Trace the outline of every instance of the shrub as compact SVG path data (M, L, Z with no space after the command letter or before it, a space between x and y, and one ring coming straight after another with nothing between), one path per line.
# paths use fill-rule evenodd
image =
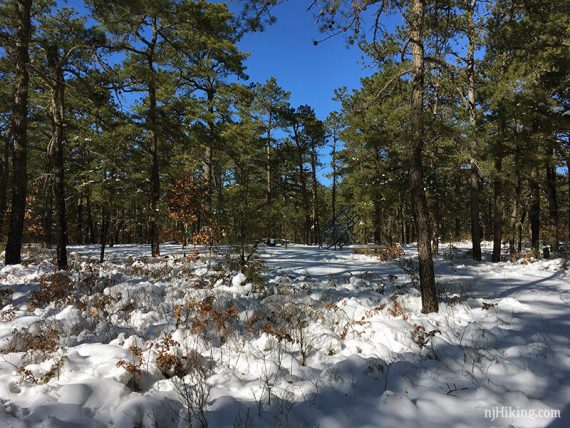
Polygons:
M186 373L186 367L181 357L176 354L176 349L171 349L179 347L179 343L172 339L172 333L165 333L161 341L155 344L154 347L157 351L157 355L155 358L155 362L160 371L166 378L170 378L174 376L183 377Z
M194 334L206 333L210 332L215 333L223 340L235 328L234 324L238 317L239 310L234 304L221 308L215 308L215 296L209 296L201 300L190 300L183 304L178 304L174 305L174 313L176 321L176 327L183 325L189 327Z
M128 386L135 391L141 391L142 367L144 361L141 348L134 345L129 347L132 357L130 361L126 360L119 360L116 364L117 367L122 367L124 370L132 375L131 379L127 385Z
M378 258L382 261L387 261L396 259L404 255L403 249L398 245L393 245L388 247L382 248L377 249Z
M426 332L424 327L420 325L415 325L414 329L411 332L412 340L422 349L428 344L431 338L435 336L438 333L442 333L438 330L433 330Z
M61 272L57 272L52 274L43 276L40 279L40 288L31 295L28 303L31 309L44 306L52 302L59 303L65 302L70 303L71 301L71 294L73 290L73 282L67 275Z
M401 317L405 320L409 319L406 313L406 312L399 302L397 301L395 297L394 296L391 300L391 304L388 308L388 313L393 317L403 316Z

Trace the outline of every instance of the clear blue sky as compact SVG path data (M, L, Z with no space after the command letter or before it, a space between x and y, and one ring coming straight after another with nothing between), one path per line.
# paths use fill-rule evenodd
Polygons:
M291 92L291 102L293 106L308 104L314 108L319 118L324 119L328 113L338 108L338 104L332 101L335 89L345 86L351 89L358 87L362 75L370 74L370 70L364 70L360 50L356 47L347 48L342 34L314 46L312 41L322 39L311 13L305 11L309 2L301 0L292 0L275 8L271 14L277 18L277 23L266 27L264 32L247 34L240 44L241 50L252 53L247 61L247 71L252 81L264 81L273 75L282 87Z

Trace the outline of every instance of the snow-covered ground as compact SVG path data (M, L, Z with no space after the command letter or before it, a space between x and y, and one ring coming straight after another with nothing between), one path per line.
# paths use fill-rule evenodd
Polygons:
M175 427L189 426L240 427L300 426L305 427L481 427L490 426L537 427L570 427L570 276L559 259L523 263L474 263L465 254L469 243L458 243L452 248L445 244L435 261L441 310L436 314L422 315L416 275L415 249L409 246L400 260L381 262L376 257L353 253L351 248L335 251L306 246L270 247L262 249L263 270L258 262L241 275L222 257L209 264L205 255L174 245L162 246L163 259L150 260L148 247L127 245L107 249L108 262L98 265L98 246L73 247L72 266L68 274L54 274L54 267L41 251L32 251L24 265L2 267L0 274L0 427Z

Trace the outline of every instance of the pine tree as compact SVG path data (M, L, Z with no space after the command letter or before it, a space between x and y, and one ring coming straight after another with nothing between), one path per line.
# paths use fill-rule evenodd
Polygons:
M325 125L327 133L327 137L330 138L331 150L330 154L331 158L330 166L331 170L330 177L332 178L331 199L331 216L333 223L333 229L335 226L337 211L337 195L338 173L338 163L337 152L339 148L339 143L341 138L341 134L345 126L342 116L337 112L331 112L328 116L325 122Z
M159 220L160 214L159 203L161 195L160 178L160 163L159 154L161 143L159 116L159 103L164 102L161 96L168 95L160 85L168 75L162 71L166 62L166 34L174 29L168 19L176 15L175 3L170 0L153 1L141 0L124 1L110 4L96 0L88 2L93 5L94 14L112 35L112 49L125 52L127 57L121 72L125 79L126 90L144 92L146 96L146 110L142 115L143 126L148 135L148 142L146 146L150 159L150 166L149 170L150 184L148 212L149 234L152 257L160 256L159 239Z
M90 58L98 46L102 41L101 36L97 31L85 29L85 18L77 18L75 10L63 8L53 15L45 15L41 17L37 35L39 52L37 60L38 64L34 66L34 70L41 78L50 93L51 100L49 105L52 131L50 141L47 148L47 156L52 169L48 173L53 183L57 215L57 264L59 269L67 269L67 258L68 226L66 210L65 168L64 161L65 156L66 88L66 76L72 74L76 79L85 73ZM61 32L60 28L65 28L66 32Z
M27 185L28 109L29 73L29 65L30 61L29 46L32 33L31 17L32 13L32 0L15 0L7 3L4 7L11 18L15 36L15 47L12 55L15 66L14 91L10 129L10 135L12 142L12 179L11 206L5 257L5 264L16 264L21 263L21 251L24 228L24 220L26 207Z
M276 160L273 153L276 139L273 134L276 131L283 125L280 123L281 111L287 107L290 93L279 87L275 78L271 78L263 84L258 84L254 85L254 101L252 113L260 125L262 131L265 135L266 171L265 170L266 190L266 196L267 214L265 235L270 236L274 236L275 232L275 225L277 218L274 198L276 173L275 175Z
M0 240L4 241L5 221L5 215L8 203L8 188L10 149L11 138L10 133L10 121L12 98L11 93L13 74L9 62L4 58L0 58Z

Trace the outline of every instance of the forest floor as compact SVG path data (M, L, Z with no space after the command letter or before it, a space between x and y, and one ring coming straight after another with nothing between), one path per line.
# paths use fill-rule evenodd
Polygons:
M24 264L0 268L0 427L270 427L274 426L313 427L562 427L570 426L570 273L561 259L490 263L489 244L484 244L484 261L476 264L467 257L468 243L445 244L435 261L441 310L435 314L421 314L415 247L407 246L399 260L379 261L378 257L354 253L352 248L336 251L298 245L262 248L260 257L244 273L237 273L235 260L220 254L209 261L206 252L163 244L161 259L150 259L148 246L122 245L107 249L107 262L97 263L99 246L73 246L69 273L56 272L49 252L34 247L27 250Z

